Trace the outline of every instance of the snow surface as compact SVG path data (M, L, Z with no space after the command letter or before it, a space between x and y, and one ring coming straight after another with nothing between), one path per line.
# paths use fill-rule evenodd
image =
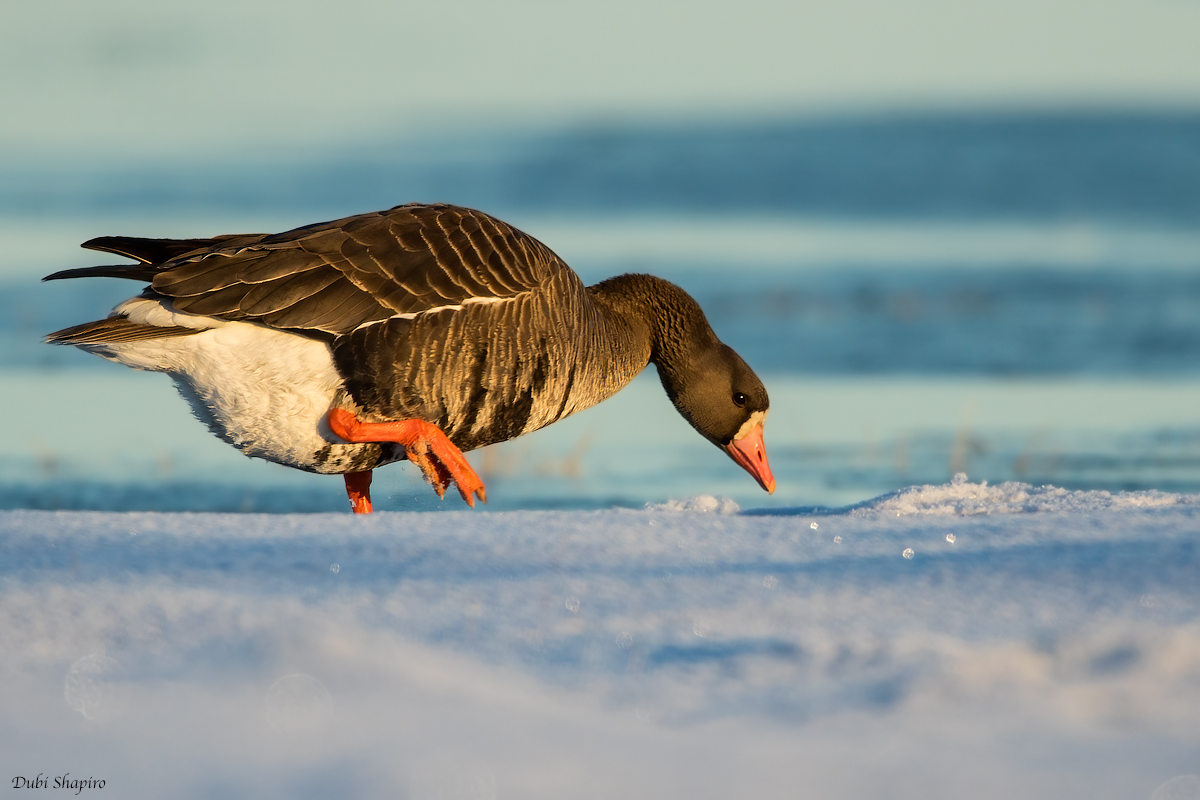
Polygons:
M17 776L105 780L79 794L115 798L1152 798L1200 797L1200 715L1200 494L1079 492L1011 483L991 487L958 477L950 485L914 487L847 509L738 510L734 502L706 496L637 510L271 515L0 511L0 763L6 783Z

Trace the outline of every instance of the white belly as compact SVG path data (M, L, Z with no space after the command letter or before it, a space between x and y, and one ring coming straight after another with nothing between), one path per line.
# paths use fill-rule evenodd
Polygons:
M85 345L87 350L131 367L169 373L196 415L212 432L247 455L306 470L333 473L371 466L357 465L377 446L347 444L330 432L324 420L342 386L328 347L320 341L250 323L224 321L175 313L162 301L135 297L117 307L116 312L127 315L134 322L204 328L199 334L138 341Z

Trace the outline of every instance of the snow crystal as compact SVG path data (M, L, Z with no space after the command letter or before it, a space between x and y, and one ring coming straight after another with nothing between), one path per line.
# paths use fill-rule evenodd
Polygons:
M702 495L684 500L671 500L662 504L647 504L644 509L652 511L712 513L727 515L739 514L740 508L737 503L728 498L720 498L709 495Z
M114 659L101 654L91 654L74 662L67 674L64 685L64 698L70 707L87 719L100 722L111 720L121 715L125 710L128 694L124 668Z
M1079 513L1115 509L1158 508L1182 505L1200 505L1200 495L1181 495L1155 491L1121 492L1094 491L1078 492L1046 485L1037 487L1017 482L1008 482L989 487L986 481L977 484L969 483L965 474L959 472L949 484L916 486L900 490L852 507L851 512L854 516L871 516L885 514L889 516L920 515L961 516L1042 512L1066 512Z

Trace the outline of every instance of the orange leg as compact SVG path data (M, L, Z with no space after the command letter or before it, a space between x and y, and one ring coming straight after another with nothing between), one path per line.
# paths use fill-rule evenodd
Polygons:
M394 442L405 446L408 459L419 467L440 498L452 483L456 483L459 493L467 504L474 507L475 496L486 503L485 485L468 463L462 453L437 426L415 419L380 423L363 423L345 409L332 409L327 416L329 427L334 434L348 442L360 443L377 442ZM350 494L350 478L348 474L347 485ZM352 493L352 502L356 502Z
M370 486L372 479L372 471L344 473L344 477L347 494L350 500L354 513L359 514L371 513L373 509L370 496Z

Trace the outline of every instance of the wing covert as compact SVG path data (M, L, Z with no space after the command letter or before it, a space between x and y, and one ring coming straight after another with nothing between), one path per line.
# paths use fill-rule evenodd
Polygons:
M400 314L417 313L475 298L509 298L533 289L567 267L549 248L520 231L482 212L448 205L405 204L386 211L345 218L264 237L217 239L208 248L193 250L159 266L151 284L153 291L171 298L178 311L234 320L255 321L275 327L343 335L366 323Z

